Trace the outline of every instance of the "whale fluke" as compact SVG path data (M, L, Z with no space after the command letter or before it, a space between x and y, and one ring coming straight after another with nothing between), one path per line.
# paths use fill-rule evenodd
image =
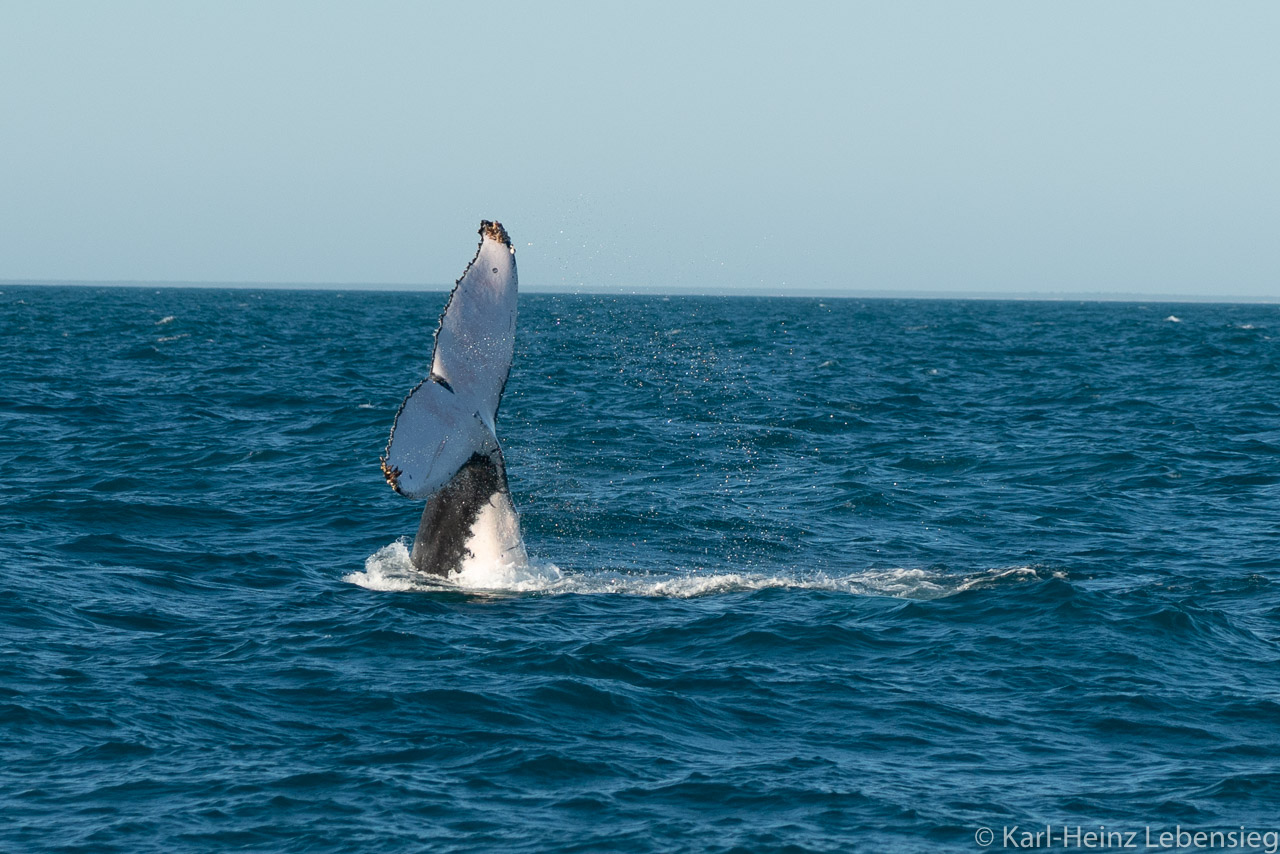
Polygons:
M517 517L508 489L504 461L496 433L496 416L511 365L517 309L517 276L514 250L502 224L483 220L479 231L481 240L477 253L452 290L436 332L430 374L411 391L398 410L381 463L385 479L397 492L410 498L427 499L411 555L416 569L441 576L460 571L464 562L480 553L522 563L526 560Z

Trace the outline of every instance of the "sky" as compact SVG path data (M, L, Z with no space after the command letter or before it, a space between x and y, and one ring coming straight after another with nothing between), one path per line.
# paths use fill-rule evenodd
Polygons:
M474 252L480 218L499 219L513 236L523 289L571 291L1163 295L1280 299L1280 4L1269 2L709 2L583 3L47 2L0 0L0 280L328 283L445 287L453 283Z

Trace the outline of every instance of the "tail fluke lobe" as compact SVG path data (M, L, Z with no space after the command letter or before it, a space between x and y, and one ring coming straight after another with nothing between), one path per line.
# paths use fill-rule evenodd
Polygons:
M434 377L421 382L406 398L397 415L382 463L383 472L389 484L401 494L411 498L427 498L446 484L473 455L492 453L498 446L496 436L481 418L472 401L460 397Z
M482 239L476 255L456 284L443 313L436 333L431 372L432 376L442 380L457 393L473 400L477 410L491 422L495 417L512 362L517 311L517 275L514 251L505 230L497 223L483 221L480 230Z

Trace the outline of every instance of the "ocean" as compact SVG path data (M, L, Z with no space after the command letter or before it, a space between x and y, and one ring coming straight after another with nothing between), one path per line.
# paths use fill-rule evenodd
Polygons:
M1205 850L1190 834L1219 832L1214 848L1276 851L1280 811L1280 305L565 295L522 295L514 364L497 424L531 560L445 584L414 573L406 555L422 507L387 488L378 463L400 400L426 373L444 293L0 286L0 850L19 852L552 852L897 852L1086 847L1092 832L1168 850Z

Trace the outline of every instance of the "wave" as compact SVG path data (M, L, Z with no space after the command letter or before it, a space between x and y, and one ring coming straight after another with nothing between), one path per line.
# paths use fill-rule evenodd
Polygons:
M401 538L366 558L364 571L345 574L343 581L379 592L456 592L490 595L538 594L549 595L594 595L607 594L680 599L768 589L799 589L922 600L938 599L971 590L1014 583L1064 578L1065 574L1031 566L1000 567L966 574L915 568L867 569L844 575L794 570L725 572L633 571L602 570L566 573L553 564L534 561L526 564L468 561L461 573L451 573L447 579L422 573L412 565L408 543Z

